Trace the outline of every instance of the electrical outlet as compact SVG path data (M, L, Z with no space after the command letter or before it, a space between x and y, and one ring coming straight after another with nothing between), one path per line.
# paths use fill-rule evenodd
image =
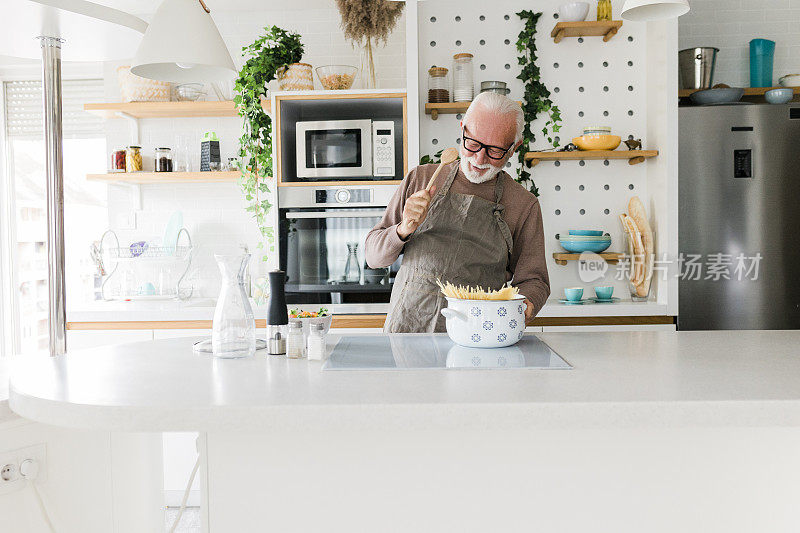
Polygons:
M47 474L46 451L45 443L18 449L0 452L0 494L5 494L23 489L27 481L20 474L20 466L22 462L28 459L35 460L38 465L38 474L35 482L40 483L46 481Z

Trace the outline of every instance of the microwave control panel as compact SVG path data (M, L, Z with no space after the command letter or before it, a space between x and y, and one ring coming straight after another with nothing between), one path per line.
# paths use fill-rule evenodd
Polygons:
M391 177L395 175L395 150L394 123L391 121L372 121L373 152L372 156L373 164L373 175L377 177L380 176L387 176Z

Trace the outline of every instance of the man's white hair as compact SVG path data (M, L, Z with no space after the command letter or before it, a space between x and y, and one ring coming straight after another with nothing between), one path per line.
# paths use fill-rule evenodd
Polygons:
M492 92L487 91L481 93L475 97L466 112L463 120L466 123L471 112L477 107L481 107L498 115L505 116L512 115L516 126L514 144L522 140L524 125L524 115L521 106L515 101L507 96Z

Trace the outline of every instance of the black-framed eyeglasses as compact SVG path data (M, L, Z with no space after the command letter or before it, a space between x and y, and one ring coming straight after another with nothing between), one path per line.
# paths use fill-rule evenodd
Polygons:
M472 153L479 153L480 151L485 149L487 155L490 159L499 160L503 158L513 146L513 144L506 149L496 146L486 145L475 139L468 137L465 132L465 128L462 128L462 144L466 150Z

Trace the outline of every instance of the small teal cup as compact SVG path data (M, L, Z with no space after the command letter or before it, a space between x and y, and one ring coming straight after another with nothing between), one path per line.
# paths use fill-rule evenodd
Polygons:
M583 294L583 288L565 288L564 293L567 300L572 301L581 301Z
M611 286L599 286L594 288L594 290L597 298L606 300L612 298L614 288Z

